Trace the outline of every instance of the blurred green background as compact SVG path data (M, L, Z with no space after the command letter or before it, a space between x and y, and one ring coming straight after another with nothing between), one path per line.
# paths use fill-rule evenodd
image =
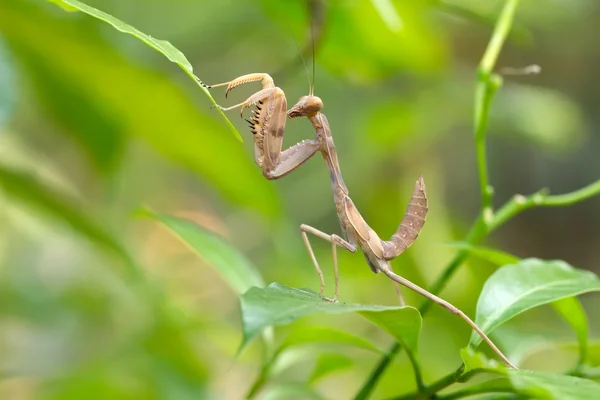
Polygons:
M214 270L157 224L133 215L142 206L188 218L223 236L256 265L267 282L317 289L319 283L297 228L303 222L326 232L339 232L326 169L319 155L283 180L266 182L253 160L251 134L235 110L228 114L246 141L238 142L205 96L180 69L136 39L81 13L69 13L45 1L5 0L0 3L0 341L0 399L134 399L241 398L256 375L262 347L256 342L234 360L241 337L238 297ZM201 80L211 85L251 72L271 73L292 104L309 89L293 35L310 59L310 18L315 23L316 53L315 93L323 99L336 142L342 170L353 199L367 221L385 239L397 228L418 174L425 175L431 210L420 240L393 264L398 273L427 287L457 250L443 244L461 239L480 207L472 129L473 100L477 65L489 38L501 1L287 1L88 0L93 5L155 37L168 40L185 53ZM508 76L492 107L488 144L491 179L499 205L515 193L530 193L547 186L554 194L575 190L597 179L600 168L600 96L599 3L593 0L547 1L523 1L497 69L540 64L541 75ZM556 258L597 272L600 255L600 198L595 198L575 206L527 211L498 231L487 243L522 257ZM560 352L550 341L575 342L574 336L548 307L521 316L493 336L532 368L562 370L576 352ZM468 341L469 329L459 320L437 308L425 320L420 353L426 380L438 378L459 365L458 350ZM339 252L342 301L395 305L394 288L385 278L371 274L361 255ZM363 350L346 350L352 367L317 382L315 387L328 398L350 398L379 357ZM473 259L457 275L442 295L472 315L483 282L495 268ZM392 339L356 316L309 318L295 324L328 324L362 335L385 349ZM306 381L315 362L314 353L301 348L278 368L280 381ZM376 396L397 394L399 380L408 392L415 386L406 356L400 356L379 386ZM286 146L314 135L308 120L287 121ZM233 105L257 90L258 86L238 88L225 100L223 89L212 90L218 104ZM315 239L313 244L328 281L332 283L330 245ZM591 297L582 299L590 315L592 336L599 331L598 312ZM422 300L407 292L409 305ZM517 355L523 343L536 343Z

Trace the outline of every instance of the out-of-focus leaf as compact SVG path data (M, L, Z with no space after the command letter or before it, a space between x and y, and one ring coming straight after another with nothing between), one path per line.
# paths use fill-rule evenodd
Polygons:
M593 291L600 291L600 279L592 272L576 269L562 261L547 261L536 259L525 259L516 264L506 265L494 273L486 282L478 299L475 322L486 334L515 316L532 308L565 298L574 296ZM481 341L481 337L473 331L468 346L476 347Z
M307 327L300 329L296 329L291 332L290 333L279 347L278 352L280 352L288 347L311 343L319 343L340 344L349 345L364 349L378 353L383 353L383 351L364 338L339 330L327 327Z
M192 66L183 53L167 41L154 38L146 34L110 15L76 0L47 0L62 7L68 11L79 10L87 14L111 25L116 29L120 31L131 35L139 39L165 56L172 62L178 65L193 79L209 98L213 104L216 104L208 90L201 82L199 78L194 74ZM232 131L241 142L242 138L239 133L220 109L219 111Z
M498 93L492 118L505 126L507 122L513 125L513 130L521 134L528 140L535 144L536 149L554 153L561 154L577 148L584 139L585 125L581 112L577 104L563 94L554 90L514 84L508 86Z
M139 211L140 215L149 217L160 223L176 236L192 250L202 257L217 270L236 293L241 294L253 286L263 287L264 283L256 268L236 249L214 233L208 231L191 220L154 212L147 209Z
M538 371L516 370L508 370L507 374L514 388L521 394L527 395L537 399L560 400L594 400L600 398L600 384L591 380L569 376Z
M229 199L255 208L271 216L279 210L274 190L256 169L250 157L240 145L224 132L224 127L213 118L202 113L180 89L166 78L132 65L107 44L101 36L91 30L80 20L71 18L59 20L31 5L27 6L20 2L1 2L0 7L0 28L14 52L30 70L42 65L45 71L54 75L56 82L69 82L69 91L75 91L86 99L87 103L109 115L121 124L123 131L144 139L164 155L187 167L209 181Z
M320 354L317 359L316 364L307 382L313 383L336 371L347 369L354 365L354 361L349 357L339 354Z
M575 297L569 297L553 302L552 305L559 314L570 326L576 334L579 344L579 363L583 364L587 361L588 355L588 323L586 314L580 301Z
M361 311L358 313L383 329L404 346L406 350L411 352L416 353L418 348L418 340L422 324L422 317L417 309L409 306L394 310L370 311Z
M417 310L411 307L395 307L375 305L336 303L327 302L317 294L311 291L286 287L278 283L273 283L264 289L252 288L241 297L241 305L243 328L243 339L241 349L263 329L268 326L273 326L289 324L298 319L313 314L339 314L351 312L359 312L366 317L365 312L374 313L386 311L395 312L396 318L400 320L405 319L413 323L412 329L402 323L399 325L387 318L378 320L369 315L369 319L396 337L402 337L403 333L407 335L406 342L415 343L420 330L420 317Z
M482 246L474 246L464 242L455 242L446 244L451 247L466 250L472 255L482 259L491 263L497 266L500 266L517 263L520 259L517 257L503 251Z
M274 384L269 386L259 398L259 400L273 400L288 399L311 400L323 400L323 398L315 391L307 385L300 383L281 383L279 384Z
M139 278L139 271L126 250L111 234L92 221L92 219L78 210L78 206L64 196L51 190L33 177L23 172L10 169L0 165L0 187L6 195L16 200L21 204L29 206L33 209L68 225L80 234L95 244L119 257L129 277Z
M26 67L27 76L34 88L44 110L64 132L86 152L93 165L98 171L109 174L117 168L125 149L127 134L125 125L103 105L96 102L85 93L78 84L56 73L51 66L44 63L38 58L22 48L19 53L21 60Z
M6 124L11 116L15 106L17 93L16 82L16 78L13 65L13 61L10 55L2 37L0 35L0 128Z
M389 4L401 19L401 26L394 31L382 21L380 11L373 2L359 2L333 1L327 3L324 32L325 36L317 56L319 63L324 66L333 74L359 81L369 81L378 80L395 72L402 67L418 74L429 74L440 69L446 61L446 55L442 37L430 21L427 14L432 12L429 1L393 1ZM307 25L306 21L298 21L304 12L290 12L291 8L302 11L305 7L304 1L275 2L269 1L261 1L266 13L282 24L289 24L293 18L296 25Z

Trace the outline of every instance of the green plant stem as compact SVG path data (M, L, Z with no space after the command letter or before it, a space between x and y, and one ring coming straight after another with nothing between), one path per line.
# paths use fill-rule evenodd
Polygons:
M392 400L403 400L418 399L422 400L434 398L437 398L436 393L446 388L455 383L460 379L462 381L467 381L476 375L485 371L486 370L475 369L463 374L464 366L461 365L457 370L441 378L437 381L426 388L424 392L418 393L412 393L393 398Z
M250 389L246 395L245 399L251 399L255 397L259 392L262 388L266 382L270 372L271 366L275 361L277 354L274 354L273 358L264 362L259 373L259 375Z
M419 393L425 391L425 386L422 377L421 369L417 359L412 351L407 351L407 355L412 366L414 371L414 373L417 389Z
M500 88L502 81L500 77L492 73L502 47L510 30L518 2L518 0L507 0L495 26L493 34L479 65L477 77L477 84L475 94L474 124L476 154L482 206L482 213L486 224L493 217L492 203L493 189L489 183L486 148L486 137L490 106L495 93Z
M465 240L469 244L473 245L484 239L490 230L491 223L494 218L492 203L493 190L489 184L487 164L486 144L485 140L490 107L492 98L501 84L501 79L492 74L493 69L503 44L510 30L518 2L518 0L506 0L500 16L495 26L493 34L480 63L478 70L478 81L475 94L476 100L474 113L475 133L475 143L482 202L482 210L478 218L473 224ZM400 343L395 343L382 358L361 388L354 399L363 400L368 398L379 380L391 362L401 350ZM429 290L430 292L437 295L444 287L468 255L466 250L460 250ZM431 301L425 301L420 309L422 314L426 313L431 306Z

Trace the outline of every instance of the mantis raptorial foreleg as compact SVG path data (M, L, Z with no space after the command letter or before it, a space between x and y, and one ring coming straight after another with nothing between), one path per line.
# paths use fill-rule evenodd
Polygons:
M310 256L314 266L319 276L321 285L320 288L320 295L323 296L325 288L325 284L323 274L321 268L320 268L308 238L307 233L310 233L331 243L332 245L332 253L334 272L335 287L334 292L334 296L331 300L335 302L337 299L339 291L339 275L337 259L337 246L342 247L353 253L356 252L357 248L355 244L353 245L339 236L334 234L330 235L308 225L302 224L300 227L302 237Z
M310 158L319 150L320 142L316 139L303 141L287 149L282 152L283 139L287 114L287 102L284 91L275 86L271 77L264 73L254 73L239 77L231 81L210 86L208 88L227 86L225 94L227 95L233 89L244 84L257 81L261 81L263 88L259 91L240 103L226 108L219 106L224 112L240 107L242 116L245 109L256 104L256 109L252 111L252 116L248 121L254 137L255 151L255 161L261 168L266 179L277 179L282 177L294 170Z

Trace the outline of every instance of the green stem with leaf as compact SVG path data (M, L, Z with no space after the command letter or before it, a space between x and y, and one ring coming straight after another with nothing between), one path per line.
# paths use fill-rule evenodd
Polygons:
M477 73L477 83L475 95L474 123L475 145L481 200L481 211L469 230L464 240L468 245L477 245L493 231L524 210L535 207L551 207L571 205L600 194L600 180L573 192L560 195L550 196L545 189L528 196L516 195L494 213L493 205L493 188L489 182L486 140L487 127L492 99L502 84L502 78L492 72L503 45L510 30L519 0L507 0L495 27L492 37L482 58ZM401 350L400 343L395 343L381 359L354 399L361 400L369 398L376 385L389 365ZM440 276L429 289L434 294L439 294L468 256L468 250L460 250L445 268ZM412 394L410 398L419 398L420 394L433 393L455 382L460 376L461 368L425 389L419 388L419 393ZM427 299L420 308L421 314L425 314L433 303Z

